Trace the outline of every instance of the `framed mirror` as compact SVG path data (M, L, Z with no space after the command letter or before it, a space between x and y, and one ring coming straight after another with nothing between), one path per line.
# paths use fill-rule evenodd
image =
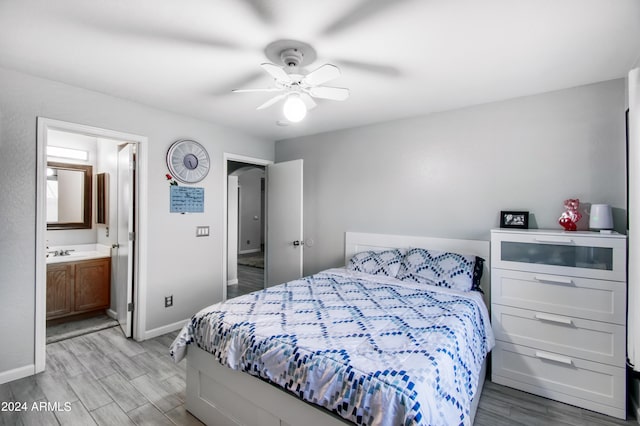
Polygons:
M47 230L76 229L90 229L92 225L92 166L54 162L47 162Z

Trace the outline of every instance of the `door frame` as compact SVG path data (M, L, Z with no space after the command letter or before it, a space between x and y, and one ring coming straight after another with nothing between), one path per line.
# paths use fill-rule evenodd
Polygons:
M35 251L35 346L35 373L44 371L46 355L46 194L46 173L47 159L46 150L49 129L85 135L98 138L112 139L135 144L137 153L135 173L136 177L136 193L134 201L136 229L136 238L134 242L134 291L133 298L135 306L133 336L136 340L143 337L146 326L146 286L147 256L147 221L139 218L147 218L147 180L146 176L148 153L148 137L42 117L37 117L36 164L36 228Z
M228 245L227 241L228 237L228 185L227 181L228 175L228 161L234 161L261 166L267 166L275 163L273 161L254 157L250 157L226 152L223 155L223 180L222 184L223 190L223 236L222 277L223 288L222 297L223 302L227 300L227 273ZM265 245L265 254L267 249L267 245Z

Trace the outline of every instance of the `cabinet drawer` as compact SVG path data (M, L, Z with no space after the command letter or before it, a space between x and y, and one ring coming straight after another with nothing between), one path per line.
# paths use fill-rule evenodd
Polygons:
M565 356L521 346L497 341L492 353L492 381L526 391L618 417L626 418L625 369Z
M624 325L626 313L626 290L624 282L616 282L573 277L563 277L538 273L513 271L492 268L491 279L491 293L493 303L551 313L561 315L614 323Z
M608 364L621 367L625 366L625 326L582 319L498 305L493 305L492 314L492 324L497 339L509 343L517 344L565 355Z
M605 236L587 232L546 232L538 231L504 232L493 230L491 244L492 256L492 267L504 269L511 269L559 275L563 275L619 281L624 281L626 277L626 236L615 234Z

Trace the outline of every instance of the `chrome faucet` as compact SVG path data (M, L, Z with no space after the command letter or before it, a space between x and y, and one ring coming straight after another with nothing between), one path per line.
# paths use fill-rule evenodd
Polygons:
M54 257L59 256L66 256L70 255L70 252L76 251L72 249L68 249L66 250L61 250L47 251L47 255L52 254Z

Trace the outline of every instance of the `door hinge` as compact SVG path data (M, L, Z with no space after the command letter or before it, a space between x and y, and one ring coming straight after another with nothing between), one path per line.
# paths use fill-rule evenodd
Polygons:
M129 312L133 312L134 308L134 303L132 302L127 305L127 311Z
M129 232L129 241L135 241L135 232Z

